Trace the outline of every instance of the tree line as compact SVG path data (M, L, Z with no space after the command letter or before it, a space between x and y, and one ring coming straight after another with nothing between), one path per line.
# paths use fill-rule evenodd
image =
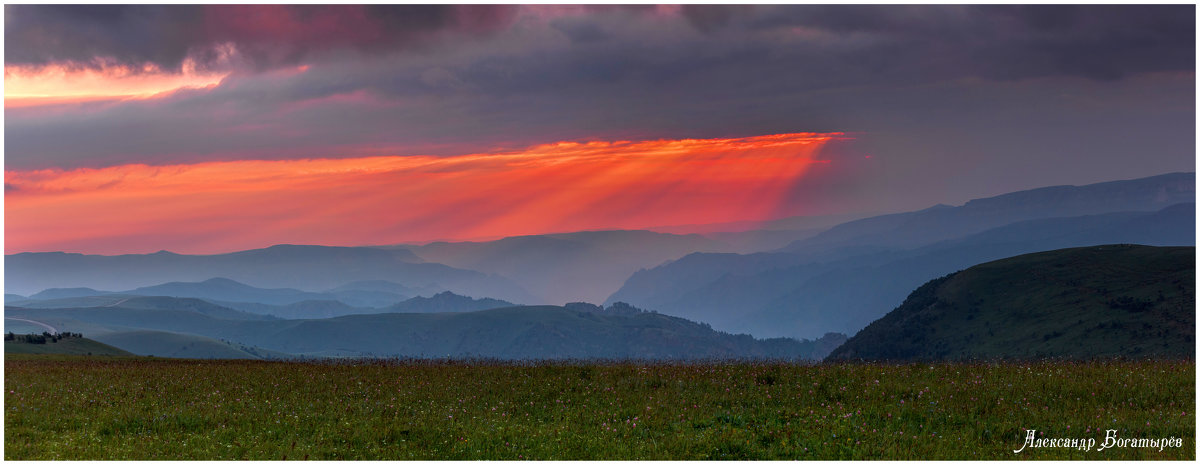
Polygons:
M80 333L64 332L49 333L44 331L40 334L33 333L17 335L12 332L7 332L4 337L5 342L10 341L20 343L41 344L52 343L56 343L63 339L76 338L81 338L84 336Z

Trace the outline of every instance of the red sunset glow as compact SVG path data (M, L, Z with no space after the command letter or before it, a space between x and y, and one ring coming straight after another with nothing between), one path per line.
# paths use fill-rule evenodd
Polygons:
M152 252L161 248L183 253L215 253L285 243L340 245L382 244L441 239L467 239L594 229L632 229L666 225L762 220L777 212L783 197L814 165L828 162L817 158L818 150L829 140L846 137L840 133L792 133L742 138L599 142L545 144L518 151L442 157L408 156L270 161L245 160L168 166L126 165L94 169L6 171L6 248L8 252L60 250L107 254Z

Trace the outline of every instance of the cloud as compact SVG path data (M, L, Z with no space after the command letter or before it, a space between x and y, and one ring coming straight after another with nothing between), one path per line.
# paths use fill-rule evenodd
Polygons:
M699 30L705 32L713 32L722 28L729 24L735 17L750 14L754 7L749 5L682 5L680 12L689 22Z
M502 29L511 19L515 8L507 6L423 5L201 5L173 6L153 5L5 5L6 65L29 66L68 63L86 68L118 64L139 70L148 64L164 70L180 70L188 63L201 69L229 66L230 52L236 52L236 59L254 69L265 70L296 64L315 55L343 50L371 53L391 52L419 46L438 34L485 35Z
M875 39L877 46L865 49L859 59L883 60L879 52L894 53L897 59L880 61L883 74L908 75L923 73L925 79L973 76L992 79L1013 79L1049 76L1076 76L1094 79L1112 79L1143 72L1168 71L1194 71L1195 17L1194 5L1022 5L910 6L840 5L796 8L773 7L746 21L747 29L783 30L799 27L826 32L837 41L855 37Z
M133 64L149 59L167 69L191 59L215 65L221 59L201 56L214 43L235 43L245 64L208 90L180 90L145 100L83 102L6 109L6 162L11 169L96 167L138 163L155 165L241 159L350 158L383 155L451 155L533 145L552 140L630 140L737 137L803 131L870 131L869 139L913 150L911 172L937 171L926 164L953 166L952 155L930 156L949 133L975 133L978 146L959 140L961 150L990 154L1005 150L1061 162L1072 154L1063 147L1087 147L1106 160L1119 160L1117 132L1092 135L1082 127L1043 135L1043 128L1104 119L1104 125L1156 135L1157 159L1172 161L1194 136L1163 123L1194 112L1194 7L1188 6L822 6L784 5L731 8L710 5L636 8L542 5L487 9L442 6L371 11L358 7L224 7L88 7L9 5L7 31L12 63L33 64L107 56ZM1075 104L1078 98L1116 102L1100 111ZM986 132L1040 134L1027 140L981 136ZM979 115L1018 115L987 126ZM937 132L939 137L915 138L919 131Z

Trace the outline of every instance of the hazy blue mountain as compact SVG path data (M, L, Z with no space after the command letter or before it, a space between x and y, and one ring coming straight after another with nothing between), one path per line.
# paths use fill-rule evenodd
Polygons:
M868 245L909 248L968 235L1015 222L1045 218L1081 216L1115 212L1156 211L1177 203L1195 203L1195 173L1172 173L1145 178L1108 182L1079 186L1055 186L1016 192L987 198L972 200L959 207L940 205L921 211L878 216L849 222L835 226L811 238L798 241L779 251L785 252L801 252L847 245L861 246Z
M378 280L363 280L349 283L324 291L337 300L344 302L350 305L362 307L384 307L417 296L431 296L447 290L435 284L419 286L408 286L390 281Z
M312 319L327 318L355 314L378 313L385 310L374 307L356 307L337 300L306 300L283 305L276 305L248 302L235 302L215 301L220 305L250 313L265 315L283 319Z
M406 300L407 296L391 292L349 289L344 286L325 292L310 292L287 288L266 289L250 286L225 278L214 278L199 282L174 282L117 292L97 291L86 288L64 289L49 289L35 294L31 300L60 300L64 298L115 295L134 295L200 298L233 308L269 308L316 301L333 301L346 308L361 308L384 307ZM336 314L365 313L361 312L339 312ZM255 313L267 313L251 310L245 310ZM30 306L45 306L35 303ZM397 284L396 288L405 288Z
M51 288L40 291L29 296L29 299L41 300L54 299L95 296L111 294L114 292L102 291L84 287L79 287L75 288Z
M828 357L835 360L858 359L899 361L1065 357L1079 359L1113 356L1195 358L1195 247L1152 247L1128 245L1104 245L1028 254L982 264L930 281L910 293L900 306L866 327Z
M657 268L637 273L609 301L621 300L669 314L707 322L724 331L750 333L759 336L814 337L829 331L853 334L897 305L914 288L935 277L984 262L1031 252L1108 243L1135 243L1149 245L1195 245L1195 204L1177 204L1155 212L1126 212L1021 221L961 237L911 249L872 247L830 249L824 252L739 255L696 254Z
M511 303L502 300L487 298L474 299L469 297L457 295L447 291L428 297L415 297L388 307L384 310L389 312L408 313L432 313L465 312L515 306Z
M379 292L395 294L400 294L419 295L428 292L436 293L444 290L430 287L416 287L406 286L402 284L384 280L364 280L346 283L329 290L329 292L358 291Z
M620 305L598 310L547 306L517 306L470 312L440 313L388 313L307 320L244 320L219 318L190 311L129 308L120 305L108 307L45 309L6 307L6 316L50 322L66 332L79 327L93 330L98 327L157 331L225 340L270 351L307 355L358 355L436 357L487 357L508 359L577 358L633 358L664 359L743 358L819 359L844 339L845 335L828 335L814 342L789 339L758 340L749 336L720 333L703 324ZM120 332L111 329L102 333Z
M420 246L405 246L426 260L505 276L537 296L541 302L558 304L578 300L599 301L612 294L632 272L699 251L727 251L732 246L695 234L680 235L641 231L587 231L574 233L510 237L490 242L437 242ZM512 300L496 293L491 297Z
M713 233L738 232L746 232L763 230L778 231L821 231L833 226L872 215L860 214L842 214L840 215L817 215L795 216L763 221L744 221L666 226L651 227L646 229L651 231L674 234L690 234L694 233L708 236Z
M743 254L756 253L776 250L784 247L796 241L812 237L826 229L783 230L761 229L745 231L703 233L702 235L713 240L729 245L728 251Z
M49 299L31 299L19 302L15 305L12 303L5 304L28 308L56 308L79 307L96 307L109 305L131 297L130 295L112 294L107 294Z
M196 298L185 298L115 294L96 296L74 297L55 299L32 300L21 302L21 307L33 309L68 308L123 308L145 310L164 310L192 312L217 318L247 320L255 320L274 319L268 316L238 310Z
M28 297L17 294L6 293L4 296L4 302L9 303L21 301L28 300Z
M267 248L215 255L184 255L167 252L110 256L76 254L59 252L14 254L6 256L5 286L10 292L25 293L51 288L84 287L99 289L129 289L174 281L193 282L222 277L260 288L291 288L312 291L319 291L361 280L387 280L417 286L435 286L467 295L492 296L516 302L531 302L534 298L509 280L501 277L435 263L426 263L407 250L364 247L339 247L279 245Z
M675 308L674 302L727 276L752 276L767 270L794 266L805 261L795 254L766 253L743 255L728 253L693 253L682 258L648 270L640 270L632 275L619 290L607 299L606 303L624 301L643 307L671 313ZM705 313L697 313L693 316L699 321L711 322ZM716 309L727 308L715 304Z
M249 286L227 278L214 278L199 282L173 282L139 288L121 293L128 294L180 297L193 297L211 300L261 303L278 305L287 304L308 300L324 298L323 294L288 288L266 289Z
M325 297L316 300L322 300L327 299L343 303L349 306L369 308L384 307L411 298L412 294L400 294L389 292L357 290L343 290L339 291L327 291L319 293Z
M354 307L337 300L309 300L283 305L275 305L241 302L215 302L221 305L247 312L287 319L313 319L330 318L348 315L402 312L403 313L430 313L461 312L513 306L511 302L488 298L475 299L445 291L430 297L415 297L384 307Z

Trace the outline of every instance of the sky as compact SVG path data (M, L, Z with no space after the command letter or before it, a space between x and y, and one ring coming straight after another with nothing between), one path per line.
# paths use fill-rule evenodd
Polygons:
M1049 185L1093 183L1195 169L1195 6L1092 5L1042 6L714 5L426 5L192 5L188 6L6 5L4 10L5 252L62 251L105 254L154 252L219 253L284 243L355 245L496 238L510 235L768 220L800 215L868 214L912 210Z

